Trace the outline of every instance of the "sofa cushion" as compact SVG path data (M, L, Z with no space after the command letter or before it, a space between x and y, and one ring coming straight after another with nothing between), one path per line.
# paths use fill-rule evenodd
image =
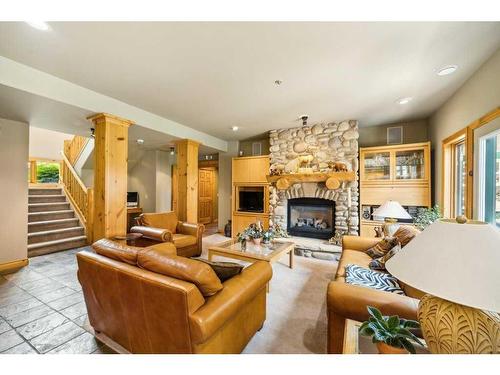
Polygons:
M244 266L240 264L232 262L217 262L209 261L205 259L201 258L196 258L196 260L203 262L209 265L214 271L222 282L223 282L241 273Z
M402 248L411 240L417 235L421 232L413 226L405 225L401 225L398 230L394 233L394 237L397 238L398 242L400 243Z
M391 249L398 244L398 239L395 237L386 236L380 241L372 247L367 250L366 252L369 256L373 258L373 259L378 258L384 255Z
M391 249L384 255L378 258L372 260L369 265L369 268L373 270L381 270L385 271L386 269L385 265L388 260L398 252L401 250L401 246L399 243Z
M345 267L346 276L344 281L348 284L361 286L382 291L396 293L396 294L405 295L404 291L401 288L396 278L389 274L375 271L352 264L350 264Z
M190 235L188 235L177 233L172 236L172 237L174 245L178 248L180 248L195 245L197 244L197 237Z
M156 228L167 229L172 233L176 233L176 231L178 220L176 215L173 211L171 212L155 213L145 214L141 215L141 218L143 225Z
M190 282L197 286L203 296L212 296L223 288L222 283L210 266L202 262L175 255L169 255L152 248L144 248L138 255L138 265L143 268L148 270L182 280Z
M344 249L338 265L335 280L340 281L344 281L345 275L345 267L349 264L355 264L367 268L369 267L369 263L373 259L365 253L361 251L354 250Z
M127 245L107 239L101 239L92 244L92 247L97 254L102 255L109 258L123 262L136 266L137 262L138 252L143 249Z

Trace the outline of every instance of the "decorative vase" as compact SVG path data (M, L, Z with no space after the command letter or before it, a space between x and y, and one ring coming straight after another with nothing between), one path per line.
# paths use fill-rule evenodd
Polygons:
M377 342L376 346L379 352L379 354L407 354L409 353L406 349L402 348L398 348L394 347L382 342Z
M252 242L256 245L260 245L260 244L262 240L262 238L252 238Z
M224 227L224 235L227 237L231 237L232 232L231 229L231 220L228 220L228 222Z
M241 249L242 251L246 250L246 242L248 241L244 240L242 241L241 242Z

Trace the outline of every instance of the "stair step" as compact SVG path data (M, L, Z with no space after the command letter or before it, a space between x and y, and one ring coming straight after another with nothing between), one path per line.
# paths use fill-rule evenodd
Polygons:
M31 195L27 198L29 198L28 202L29 204L36 203L43 203L62 202L66 202L66 199L65 195L60 194L62 195Z
M28 234L28 244L33 244L43 242L47 242L62 239L80 236L84 235L84 227L75 227L65 228L36 232Z
M78 218L71 218L67 219L62 219L52 220L40 221L28 223L28 233L35 233L41 231L46 231L58 229L69 228L78 226L79 222Z
M51 202L49 203L32 203L28 204L28 213L41 212L58 211L69 210L71 205L67 202Z
M29 223L33 222L53 220L73 218L75 214L74 214L73 210L59 210L61 211L56 211L36 212L28 213L28 221Z
M29 188L28 196L29 195L61 195L62 193L62 188Z
M28 257L38 256L59 251L71 249L81 247L86 245L86 237L82 235L83 236L78 236L62 239L37 243L28 245Z

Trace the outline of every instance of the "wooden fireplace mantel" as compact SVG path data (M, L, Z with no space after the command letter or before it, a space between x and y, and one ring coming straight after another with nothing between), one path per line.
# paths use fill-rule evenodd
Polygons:
M352 171L346 172L315 173L307 173L305 174L299 173L276 175L267 175L266 177L268 182L272 184L276 184L276 188L280 190L287 190L292 184L300 182L325 182L326 187L331 190L339 188L341 181L354 181L356 178L356 173Z

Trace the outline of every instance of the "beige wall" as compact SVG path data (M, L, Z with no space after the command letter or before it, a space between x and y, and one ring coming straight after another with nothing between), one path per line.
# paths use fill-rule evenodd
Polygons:
M218 190L218 225L219 229L223 229L227 221L231 219L232 189L232 158L238 156L238 141L228 142L228 152L224 153L219 153Z
M61 153L64 147L64 141L73 139L73 135L31 126L29 128L29 156L31 157L55 160L62 160Z
M0 214L0 264L7 263L18 260L23 260L27 258L27 229L28 207L28 170L27 166L29 151L29 128L28 124L10 120L0 119L0 170L2 174L0 185L0 195L3 199Z
M459 130L467 126L472 122L500 105L500 49L495 54L476 71L454 95L437 111L431 117L429 121L429 131L434 151L434 197L437 204L439 202L441 194L441 167L442 149L441 144L442 140Z
M170 176L171 164L168 152L156 150L147 150L142 153L142 157L128 173L128 191L137 191L139 194L139 204L144 212L154 212L169 211L171 206L171 180Z
M257 139L248 140L240 141L239 144L239 151L243 151L243 156L252 156L252 144L258 142L256 143L261 143L261 155L268 155L269 153L270 142L269 141L269 135L267 134L266 133L265 137Z
M359 129L360 136L358 140L360 147L382 146L387 144L387 128L401 126L403 127L403 143L410 143L425 142L429 140L428 128L428 124L427 120L419 120L417 121L413 121L390 124L367 127L363 127Z

